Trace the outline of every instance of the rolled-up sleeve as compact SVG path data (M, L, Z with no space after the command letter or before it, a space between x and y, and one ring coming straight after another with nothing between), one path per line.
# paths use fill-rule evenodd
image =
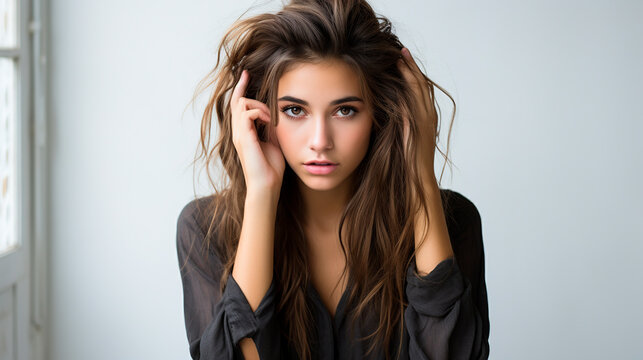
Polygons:
M449 218L450 225L449 232L455 255L442 261L428 274L424 276L418 275L414 258L407 270L406 292L408 303L405 313L405 325L409 335L409 358L433 360L450 359L466 360L475 359L489 359L489 327L486 286L484 276L484 256L482 241L480 216L473 203L458 193L453 192ZM467 261L461 266L459 259Z
M230 273L224 291L220 292L220 279L223 268L221 261L212 250L206 250L204 246L204 234L197 221L196 210L197 212L196 199L183 208L177 222L177 250L184 297L184 315L191 359L244 359L238 346L241 339L248 337L254 340L261 359L279 359L281 351L278 324L275 317L275 286L273 282L256 310L252 310L244 294Z

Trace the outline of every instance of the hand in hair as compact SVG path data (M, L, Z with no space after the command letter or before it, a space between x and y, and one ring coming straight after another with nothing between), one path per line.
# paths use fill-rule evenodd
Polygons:
M268 142L260 141L254 122L256 120L270 123L270 111L267 105L257 100L244 97L249 78L248 71L244 70L232 93L230 101L233 143L235 147L242 166L247 189L253 189L262 190L267 189L280 190L285 168L285 160L274 131L270 132Z
M434 166L434 158L436 145L437 119L437 115L433 103L433 95L432 88L429 81L421 71L415 62L407 48L403 48L402 53L403 57L398 61L398 67L406 80L414 96L412 109L413 113L405 115L404 140L404 144L407 145L410 132L410 120L411 116L415 120L419 133L417 138L421 139L415 146L417 168L424 181L432 183L435 181Z
M432 84L429 80L421 71L411 56L407 48L402 48L403 58L398 61L398 66L409 86L413 95L413 99L411 108L412 114L405 114L404 135L404 145L408 144L412 118L419 134L415 137L419 140L411 151L415 151L416 165L423 187L423 193L420 199L426 198L425 208L428 212L418 211L415 217L415 242L416 252L415 257L417 273L422 276L429 274L440 263L446 259L455 255L452 248L438 186L433 167L436 144L437 122L437 114L435 110Z

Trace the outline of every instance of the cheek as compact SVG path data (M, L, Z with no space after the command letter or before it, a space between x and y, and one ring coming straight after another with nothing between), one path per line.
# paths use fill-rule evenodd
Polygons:
M362 126L353 134L353 138L355 142L360 144L360 146L364 147L368 147L369 142L371 133L372 126L372 122L368 122Z
M280 125L276 127L275 132L276 130L276 135L281 149L285 156L295 145L293 142L293 137L290 130L285 126Z
M371 129L369 125L365 125L358 128L352 129L352 131L344 131L344 137L342 142L346 144L351 144L351 153L355 154L356 157L362 158L368 149L370 137L370 131Z

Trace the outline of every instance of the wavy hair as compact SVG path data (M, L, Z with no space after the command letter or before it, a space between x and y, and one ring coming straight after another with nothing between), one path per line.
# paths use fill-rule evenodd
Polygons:
M195 97L211 88L201 122L201 138L193 164L202 162L214 192L204 211L209 220L206 236L207 248L213 247L224 265L221 281L221 292L231 271L242 226L246 188L242 167L232 140L230 96L244 68L249 71L250 79L245 96L266 103L270 109L272 121L266 126L276 126L278 121L277 90L279 78L294 64L339 59L351 66L359 77L366 103L372 108L373 126L366 156L357 168L352 194L341 216L339 234L346 265L342 276L347 275L351 288L346 306L355 306L351 316L351 330L364 315L379 324L374 332L358 341L369 341L369 353L378 347L390 358L396 338L402 344L404 320L406 271L415 254L414 231L414 214L421 210L428 215L427 199L423 196L418 200L414 194L423 194L414 150L421 139L416 121L411 116L408 143L403 143L404 113L412 113L413 96L396 64L403 46L393 31L389 20L376 14L365 0L293 0L276 13L267 13L237 20L224 35L218 48L216 65L198 85ZM312 319L305 292L310 280L301 204L294 171L286 164L275 224L274 275L278 296L277 315L284 326L284 335L301 359L311 359ZM455 102L447 92L424 75L431 103L426 104L438 126L436 145L439 138L439 109L434 93L435 86L448 96L454 107L448 134L446 154L437 146L447 165L450 136L455 114ZM218 141L212 147L210 136L214 114L218 122ZM262 138L267 130L259 123L258 133ZM214 165L218 159L221 163L223 172ZM218 182L212 177L213 173L222 176ZM341 238L342 228L346 228L346 239Z

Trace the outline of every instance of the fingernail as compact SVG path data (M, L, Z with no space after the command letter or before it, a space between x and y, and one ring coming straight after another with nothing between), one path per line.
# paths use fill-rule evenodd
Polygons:
M407 57L411 56L410 55L410 54L409 50L405 47L403 48L402 49L402 53Z

